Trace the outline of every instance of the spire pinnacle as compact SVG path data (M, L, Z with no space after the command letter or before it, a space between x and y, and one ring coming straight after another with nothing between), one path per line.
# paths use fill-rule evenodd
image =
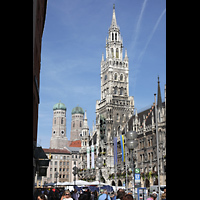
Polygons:
M125 49L125 57L129 57L127 55L127 49Z
M162 100L161 95L160 86L159 75L158 78L158 85L157 98L157 102L158 108L161 108L162 106Z
M102 61L104 61L104 54L102 52Z
M112 18L111 27L117 27L116 17L115 12L115 4L113 4L113 14Z
M86 109L85 112L84 120L87 120Z

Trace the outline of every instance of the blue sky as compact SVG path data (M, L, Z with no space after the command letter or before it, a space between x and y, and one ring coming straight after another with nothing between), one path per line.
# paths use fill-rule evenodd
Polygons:
M40 97L38 127L38 143L45 148L49 148L52 130L53 110L53 105L59 102L59 100L67 106L67 136L70 140L71 120L71 110L78 105L87 111L88 123L90 130L96 118L95 112L96 100L100 100L100 63L103 52L105 56L105 49L106 39L112 18L113 4L115 4L116 17L123 39L123 57L126 48L129 59L129 95L134 97L135 106L138 110L150 105L154 102L154 93L157 93L157 77L159 74L161 88L162 100L164 97L164 86L166 83L166 0L48 0L45 24L42 41L41 60L40 83Z

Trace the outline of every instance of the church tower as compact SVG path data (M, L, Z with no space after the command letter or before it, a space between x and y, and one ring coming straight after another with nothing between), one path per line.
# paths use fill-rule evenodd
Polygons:
M115 5L113 5L113 12L111 24L109 28L108 35L108 40L106 37L106 56L104 60L104 54L102 54L101 67L101 100L96 102L96 120L97 128L99 129L100 116L104 118L106 122L106 129L105 133L106 137L104 140L99 139L101 149L106 149L106 153L104 158L106 166L112 171L108 173L114 172L114 160L113 141L115 136L119 136L120 132L125 124L133 113L134 105L134 100L132 96L129 96L129 61L128 57L127 50L125 50L125 55L123 59L123 40L121 34L120 29L117 23L115 11Z
M83 120L84 112L82 108L78 106L74 108L73 108L71 113L72 115L71 126L70 137L70 141L79 140L80 140L80 135L82 131L83 124Z
M50 142L50 148L53 149L61 149L67 146L66 128L66 112L67 108L66 107L63 103L59 102L53 106L53 117L52 132L52 136Z

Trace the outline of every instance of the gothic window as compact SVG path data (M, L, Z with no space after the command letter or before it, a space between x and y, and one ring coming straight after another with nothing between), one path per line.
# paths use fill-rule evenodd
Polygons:
M73 122L73 127L75 127L75 122Z
M111 53L113 59L114 57L114 52L113 48L111 48Z
M114 33L112 33L112 42L114 39Z
M120 88L120 95L123 95L123 88Z
M105 81L107 79L107 75L105 75Z
M120 77L120 81L123 81L123 75L121 73Z
M119 114L117 112L117 122L119 119Z
M119 58L119 49L117 47L116 52L116 58Z
M117 80L117 73L115 73L114 80Z
M117 94L117 87L115 87L114 90L114 94Z
M117 40L117 33L115 33L115 40Z
M63 118L61 118L61 124L63 124Z
M80 127L82 127L82 122L80 120Z
M56 118L54 118L54 124L56 124Z

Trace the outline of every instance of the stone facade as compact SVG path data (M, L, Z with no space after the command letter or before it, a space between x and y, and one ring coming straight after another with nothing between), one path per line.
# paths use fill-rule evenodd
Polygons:
M101 68L101 100L96 102L96 118L97 138L99 137L100 129L100 116L104 117L106 122L106 139L97 141L99 148L99 152L106 152L102 154L104 161L106 164L104 169L101 170L104 175L104 179L107 180L110 173L114 173L114 161L113 142L114 136L118 136L120 131L124 125L133 113L134 105L134 100L132 96L129 96L129 60L127 54L127 49L125 52L125 56L123 59L123 44L121 35L119 27L117 24L115 12L115 8L113 5L113 12L111 25L109 29L108 39L106 39L106 58L104 61L104 55L102 55Z
M74 108L73 109L71 113L72 115L71 125L70 140L70 141L79 140L80 140L80 135L82 131L83 123L83 118L84 112L82 108L78 106Z
M132 173L130 169L132 164L130 160L134 159L135 167L140 169L141 175L141 187L148 187L158 182L157 177L157 149L156 132L155 109L155 103L147 108L137 113L137 108L134 115L134 100L132 96L129 96L129 62L126 50L124 60L122 54L122 50L123 46L119 28L116 21L115 8L113 6L113 13L111 25L109 29L109 36L106 40L106 60L102 54L101 69L101 100L96 102L96 124L90 132L88 126L83 127L81 137L82 144L81 149L79 152L81 157L79 164L80 168L79 179L90 181L99 180L99 170L97 166L95 169L87 169L87 149L90 149L90 167L91 165L91 145L94 145L94 155L95 161L98 156L103 157L103 165L101 168L101 181L111 185L115 185L122 186L126 181L126 169L128 174L127 177L128 187L132 187L133 182ZM157 106L158 104L158 112L159 155L160 171L160 185L166 185L166 84L165 87L165 100L163 103L161 98L160 83L158 79ZM130 150L126 149L126 162L122 162L122 154L121 149L120 136L131 130L136 131L138 135L138 146L134 149L132 158ZM117 158L118 162L117 167L117 181L114 177L114 137L117 137ZM106 129L104 138L101 137L100 122L101 119L105 120Z
M55 104L53 108L53 115L52 132L52 136L50 142L50 148L53 149L61 149L67 146L68 141L66 135L66 108L64 104L60 102L56 104Z
M63 148L65 149L43 149L46 154L50 160L48 169L47 170L47 176L43 177L40 177L36 176L37 183L39 180L41 184L39 185L42 185L46 183L56 183L56 173L58 172L57 178L57 182L66 182L64 181L70 182L74 181L74 176L72 173L74 165L74 162L78 163L79 157L79 155L78 155L67 148ZM77 176L76 179L77 181Z

